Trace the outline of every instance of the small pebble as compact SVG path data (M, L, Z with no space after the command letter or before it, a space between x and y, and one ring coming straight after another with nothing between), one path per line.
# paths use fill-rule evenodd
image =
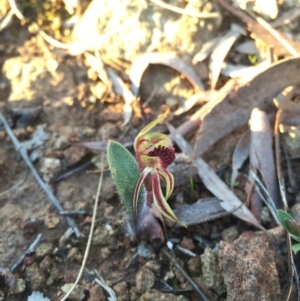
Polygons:
M106 301L107 299L104 293L102 288L97 284L90 288L89 293L90 296L88 300L91 301Z
M77 146L72 146L63 151L64 157L66 161L68 166L71 166L79 162L88 152L88 151L86 148Z
M62 150L68 147L69 145L68 137L63 135L60 136L55 140L54 147L55 150Z
M35 253L36 257L40 259L41 258L43 258L48 255L51 255L54 249L54 247L52 243L48 242L43 242L37 246Z
M64 277L63 272L62 265L59 265L55 264L51 269L50 274L50 278L51 276L53 280L56 281L60 280Z
M84 289L85 291L85 289L83 285L81 285L77 284L74 289L71 293L69 297L68 296L68 300L75 301L82 301L85 297ZM61 289L65 295L68 292L73 285L73 283L67 283L61 287Z
M0 141L4 139L5 139L6 135L6 132L4 131L0 131Z
M195 246L192 239L188 238L184 236L181 242L181 247L182 247L190 251L194 250L195 248Z
M144 292L148 289L152 288L152 287L154 284L155 278L154 273L147 268L144 267L140 269L136 275L136 286L137 290L140 294Z
M13 132L17 138L22 140L23 139L27 137L28 135L27 131L23 128L15 128L17 129L13 129Z
M166 281L167 281L174 278L175 276L174 272L172 271L168 271L165 275L163 279Z
M59 224L60 220L59 217L53 214L48 213L47 215L46 213L45 224L46 225L48 229L52 229L57 228L55 227Z
M157 301L161 300L166 301L185 301L189 300L185 297L183 296L177 296L173 294L167 293L162 293L161 291L154 289L150 289L152 290L147 290L144 294L139 297L138 301Z
M50 256L48 255L47 257L46 255L40 263L39 266L41 270L48 271L50 268L52 264L52 260Z
M270 225L270 224L272 221L272 217L270 211L268 207L263 207L260 215L261 221L263 225Z
M235 225L223 230L221 234L222 240L225 241L231 242L238 238L239 236L239 232L236 225L235 227Z
M30 265L34 262L34 258L30 256L26 256L23 261L23 264L26 265Z
M147 268L153 272L156 272L154 273L159 274L161 270L161 263L159 261L155 260L152 260L148 261L145 265L146 269Z
M75 282L76 278L75 274L73 272L69 271L67 271L64 275L64 277L63 278L65 283L71 283Z
M226 289L219 265L218 257L217 256L212 249L208 248L206 248L203 254L200 256L201 260L202 273L203 281L206 287L215 291L218 295L219 296L223 295L226 291Z
M26 287L26 284L24 279L20 278L19 278L15 280L15 283L13 293L15 294L19 294L25 291Z
M67 259L70 260L74 260L79 253L79 249L76 247L72 247L68 252Z
M188 260L188 269L192 277L193 276L199 276L201 272L201 261L199 257L194 257Z
M118 298L118 301L128 301L129 299L129 292L128 287L126 282L121 282L117 284L113 287L113 288Z
M26 281L30 283L31 287L32 290L36 290L37 291L41 290L45 286L46 280L45 274L39 268L36 262L35 262L31 265L26 267Z

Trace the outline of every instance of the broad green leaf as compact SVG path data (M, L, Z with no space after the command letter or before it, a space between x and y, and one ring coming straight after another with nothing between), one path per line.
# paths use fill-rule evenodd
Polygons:
M285 229L292 235L298 237L300 236L300 234L295 223L299 226L289 214L282 210L277 210L277 215L280 222Z
M289 227L293 229L293 232L297 233L296 236L300 237L300 224L294 220L286 220L286 222L289 226Z
M295 236L297 235L290 234L293 239L300 243L300 236Z
M139 168L135 159L126 148L119 143L113 141L109 141L107 149L107 154L108 162L112 177L115 183L122 202L126 207L131 223L135 220L133 209L133 202L135 189L140 176ZM137 205L138 213L140 213L144 202L143 197L143 190L141 189L139 193Z
M293 244L292 249L295 254L299 251L300 251L300 243L294 245Z

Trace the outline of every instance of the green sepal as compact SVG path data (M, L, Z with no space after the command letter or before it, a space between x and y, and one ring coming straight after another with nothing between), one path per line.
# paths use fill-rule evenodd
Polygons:
M298 243L294 245L293 244L292 249L295 254L299 251L300 251L300 243Z
M107 156L108 162L112 177L114 181L121 199L121 201L125 206L127 210L130 222L133 223L136 218L134 214L133 207L134 191L140 176L138 165L135 159L128 150L119 143L114 141L109 141L107 148ZM141 211L144 203L143 196L143 189L141 189L139 193L137 207L139 214Z

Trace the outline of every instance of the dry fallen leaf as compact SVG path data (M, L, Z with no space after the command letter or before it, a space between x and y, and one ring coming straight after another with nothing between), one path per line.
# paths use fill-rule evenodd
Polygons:
M269 121L267 115L264 111L259 110L258 108L254 108L252 111L250 123L251 136L250 155L250 161L251 167L259 171L275 206L275 208L281 208L280 200L278 184L273 154L273 145L272 132Z
M270 25L274 28L290 24L291 23L295 20L299 18L300 14L300 8L296 7L293 8L285 12L281 13L279 17L274 21L270 22Z
M205 91L195 94L185 101L183 105L176 110L173 114L176 116L178 116L188 111L189 110L200 101L201 101L205 102L210 100L217 92L212 90L210 91Z
M188 156L190 156L198 170L198 174L203 183L209 191L222 201L220 204L222 208L239 218L256 226L257 228L264 229L257 221L256 219L250 211L228 187L216 174L212 168L202 159L200 157L196 158L193 157L193 149L185 139L169 124L167 124L170 132L173 139L182 151Z
M109 88L112 86L112 82L110 78L108 76L107 72L101 59L98 55L98 57L87 52L85 54L86 62L97 74L100 80Z
M186 205L177 207L174 211L179 220L188 226L202 223L213 220L228 215L228 212L223 209L220 205L221 201L216 198L207 198L199 200L191 205Z
M300 52L300 46L297 42L290 38L286 35L277 31L269 26L269 29L261 25L257 20L262 20L260 17L256 18L256 20L251 17L245 12L231 5L229 1L223 0L216 0L218 4L219 4L224 8L237 17L246 24L248 29L251 33L251 36L258 40L262 42L267 46L273 49L274 53L279 56L291 56L290 50L287 50L286 46L276 38L275 39L274 33L282 40L288 44L294 49L298 52ZM273 31L273 33L270 32Z
M246 41L234 47L234 50L240 53L247 54L254 54L258 55L259 53L259 51L254 40L246 40Z
M300 84L300 78L299 74L300 66L300 58L290 58L278 62L272 65L262 73L256 76L250 83L246 83L237 90L233 91L233 88L221 97L206 103L194 114L190 118L194 123L198 120L201 125L196 144L196 154L201 155L211 146L221 138L235 129L247 123L250 118L251 111L255 107L268 110L271 106L273 108L272 97L278 93L287 86L291 85Z
M222 69L221 71L222 75L233 78L242 78L245 82L250 80L267 69L270 66L271 62L267 59L254 66L236 65L225 63L222 65Z
M124 112L123 117L124 121L122 126L124 126L130 121L132 114L132 109L131 105L134 100L135 100L135 96L132 93L127 87L122 80L112 69L108 68L108 74L111 80L116 94L117 94L123 97L125 102L124 107Z
M209 63L210 74L211 84L211 90L215 89L221 70L222 66L222 64L224 60L232 46L235 42L241 35L243 31L241 28L236 25L235 25L225 34L217 44L213 50L210 56Z
M250 131L246 131L240 138L235 148L232 159L232 168L231 183L231 187L233 187L235 181L238 175L238 171L242 166L247 158L249 157L250 151Z
M179 58L173 53L145 53L145 54L135 59L132 64L130 72L130 78L133 84L132 89L134 95L138 95L139 90L142 76L149 64L158 64L165 65L176 70L184 75L198 90L203 91L204 89L204 85L191 67L183 60Z
M197 62L201 62L207 58L211 53L214 48L217 44L222 38L223 37L216 37L214 38L203 44L203 45L200 50L194 57L192 61L195 65Z

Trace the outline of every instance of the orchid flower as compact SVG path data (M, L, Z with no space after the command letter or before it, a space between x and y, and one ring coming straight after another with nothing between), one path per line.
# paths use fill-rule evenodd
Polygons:
M140 172L140 177L135 188L133 204L133 211L136 217L138 217L138 197L143 184L146 192L146 204L148 208L154 204L157 210L165 217L186 227L184 224L179 221L167 202L167 200L172 193L174 186L174 179L172 174L166 168L175 160L175 150L170 139L169 139L167 135L157 132L148 132L166 117L169 111L164 112L166 113L160 115L154 120L141 130L135 139L134 144L134 149L136 153L136 158ZM164 179L166 186L165 194L163 194L160 183L160 178Z

